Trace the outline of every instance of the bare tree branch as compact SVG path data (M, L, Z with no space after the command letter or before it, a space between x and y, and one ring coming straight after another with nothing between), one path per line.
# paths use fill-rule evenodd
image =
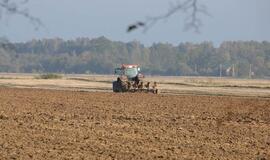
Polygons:
M210 16L210 15L207 10L207 7L203 5L199 5L198 2L198 0L187 0L183 1L179 1L174 4L171 4L171 6L168 11L164 14L157 16L151 17L147 17L145 21L141 21L134 24L128 26L127 32L129 32L142 27L145 33L147 31L157 23L162 20L166 20L167 19L178 12L182 11L183 13L187 14L186 18L185 19L185 24L184 29L187 30L192 30L197 33L201 32L200 31L200 27L202 26L202 22L198 16L200 14L206 15Z
M20 6L25 4L29 1L27 0L23 0L19 2L13 2L10 0L0 0L0 18L2 17L3 13L18 15L22 16L28 19L33 25L36 30L41 26L43 26L43 24L39 18L33 16L29 13L27 9L21 9Z

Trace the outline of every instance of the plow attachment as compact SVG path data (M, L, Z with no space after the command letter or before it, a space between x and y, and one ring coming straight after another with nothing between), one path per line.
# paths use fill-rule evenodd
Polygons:
M157 87L157 83L155 82L152 83L148 82L145 83L141 81L139 83L127 81L123 81L119 80L113 82L113 92L135 92L150 93L159 94L160 92Z

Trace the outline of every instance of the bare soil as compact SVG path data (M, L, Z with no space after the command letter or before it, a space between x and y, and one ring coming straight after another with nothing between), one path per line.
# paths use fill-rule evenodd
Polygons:
M270 159L270 99L251 97L247 98L225 96L159 95L150 94L128 93L123 94L91 92L57 91L53 90L0 88L0 159L126 159L252 159L257 160Z

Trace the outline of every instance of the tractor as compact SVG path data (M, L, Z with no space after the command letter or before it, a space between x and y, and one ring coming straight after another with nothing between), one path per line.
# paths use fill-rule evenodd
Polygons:
M142 80L146 77L142 74L141 74L139 65L127 64L121 64L123 65L119 68L116 68L115 70L115 74L118 75L117 80L113 82L112 87L113 85L113 92L142 92L158 94L159 92L159 90L157 88L157 83L155 82L153 83L149 82L145 82Z

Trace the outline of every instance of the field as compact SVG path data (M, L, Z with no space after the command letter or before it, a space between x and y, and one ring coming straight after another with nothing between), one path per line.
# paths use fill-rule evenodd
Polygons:
M227 95L241 96L270 97L270 80L254 79L235 79L229 78L207 77L173 77L151 76L147 76L146 81L154 82L158 82L158 87L163 94L177 94L184 95L188 94L195 95ZM65 75L60 79L45 79L35 78L39 75L35 74L14 74L0 73L0 86L5 87L30 88L49 89L66 90L89 91L93 91L112 92L112 81L116 80L116 76L110 75Z
M22 89L0 88L0 159L118 159L270 159L270 99L213 96L169 95L137 94L119 94L96 92L83 92L30 89Z
M168 77L151 77L148 79L158 81L163 91L160 95L137 93L131 93L115 94L110 91L112 76L105 76L67 75L61 79L37 79L32 75L5 74L0 76L0 159L139 159L244 159L265 160L270 159L270 113L269 80L248 80L208 78Z

